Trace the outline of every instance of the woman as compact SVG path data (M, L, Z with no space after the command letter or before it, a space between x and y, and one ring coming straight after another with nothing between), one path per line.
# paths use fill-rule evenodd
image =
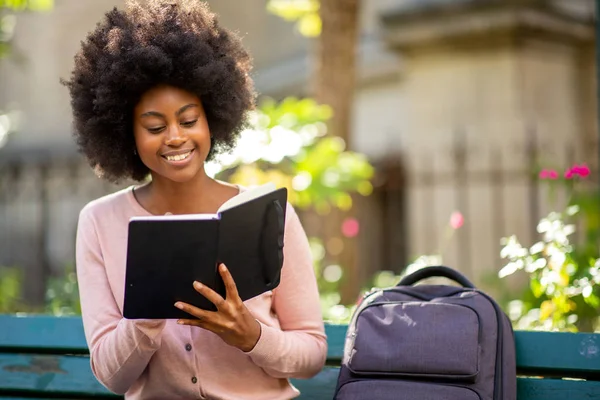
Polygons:
M253 106L255 96L249 74L251 60L236 36L218 25L216 17L199 1L153 1L143 3L130 2L124 11L113 9L87 37L75 59L75 66L69 80L64 82L70 92L77 143L93 168L106 179L113 181L128 179L147 181L90 202L81 211L78 225L76 262L84 327L91 355L91 367L98 380L110 390L131 399L291 399L299 394L287 378L308 378L318 373L324 364L327 346L307 238L293 208L288 204L285 232L284 261L279 288L244 302L241 301L226 266L221 265L219 271L228 288L226 300L205 286L194 284L199 296L205 296L217 306L217 312L205 312L186 304L174 304L190 314L190 320L127 320L122 317L128 220L134 216L171 214L212 213L227 200L239 193L240 188L210 178L204 171L204 163L217 153L230 149L244 124L246 114Z

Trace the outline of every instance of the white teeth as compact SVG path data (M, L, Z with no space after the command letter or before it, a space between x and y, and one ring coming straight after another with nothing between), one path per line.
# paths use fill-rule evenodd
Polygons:
M182 154L176 155L167 155L166 158L169 161L180 161L185 159L189 157L191 153L191 150L190 152Z

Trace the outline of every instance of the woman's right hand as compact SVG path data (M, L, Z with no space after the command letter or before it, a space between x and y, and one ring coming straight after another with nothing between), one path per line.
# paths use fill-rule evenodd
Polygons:
M258 341L261 335L261 325L252 315L239 296L236 285L229 271L223 263L218 268L226 288L226 299L208 287L197 282L194 283L194 288L216 306L217 311L207 311L182 302L178 302L174 305L192 316L196 319L179 319L178 324L196 326L213 332L220 337L224 342L245 352L251 351Z

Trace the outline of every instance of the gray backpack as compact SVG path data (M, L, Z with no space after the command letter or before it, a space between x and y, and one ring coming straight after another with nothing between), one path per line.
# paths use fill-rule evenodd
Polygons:
M446 266L423 268L404 278L396 287L373 291L362 299L355 312L349 325L345 343L344 355L334 396L334 400L516 400L516 363L513 330L509 319L493 299L479 290L460 273ZM415 284L419 281L432 277L446 277L463 286Z

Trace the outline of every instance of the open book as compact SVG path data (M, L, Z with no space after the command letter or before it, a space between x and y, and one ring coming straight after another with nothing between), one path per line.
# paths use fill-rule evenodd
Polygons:
M197 214L132 217L129 224L123 316L129 319L160 319L193 318L173 306L176 301L182 301L207 310L214 310L215 306L197 292L192 286L194 279L210 287L225 298L226 294L224 285L217 268L219 263L225 263L232 275L242 300L246 300L278 287L283 260L283 240L286 214L287 188L278 189L271 183L243 191L226 202L213 214Z

